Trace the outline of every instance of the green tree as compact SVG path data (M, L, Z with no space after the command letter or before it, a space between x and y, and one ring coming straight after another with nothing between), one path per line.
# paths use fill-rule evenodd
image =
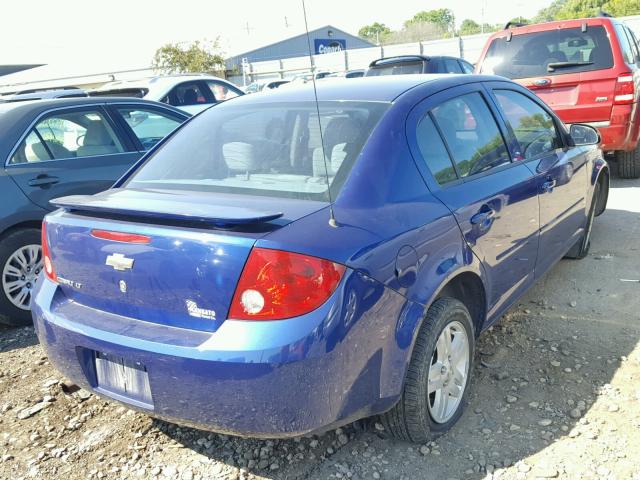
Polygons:
M469 19L464 19L461 24L459 30L459 35L471 35L481 33L482 28L480 24L479 24L473 20Z
M454 13L450 9L442 8L444 9L439 9L427 11L422 11L417 13L410 19L404 22L405 28L418 23L432 23L439 26L443 32L453 32L455 23Z
M358 36L369 41L376 42L383 42L385 37L389 35L391 31L389 27L382 23L375 22L374 24L364 26L358 30Z
M614 16L624 16L640 14L640 0L555 0L550 6L539 11L537 15L533 18L533 22L542 22L556 20L563 20L577 18L593 17L599 14L601 11L606 12Z
M555 20L558 13L564 7L568 0L555 0L547 7L540 10L539 11L536 16L532 18L532 23L539 23L551 21Z
M218 39L214 41L196 41L188 44L174 43L165 44L156 51L153 60L153 67L171 73L190 73L201 72L210 73L223 71L225 67L224 57L221 55Z

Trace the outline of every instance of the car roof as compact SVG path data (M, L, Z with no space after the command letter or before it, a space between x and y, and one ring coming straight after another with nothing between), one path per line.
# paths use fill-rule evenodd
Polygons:
M433 87L425 90L426 95L461 84L490 80L509 81L501 77L482 75L456 74L412 74L408 75L396 75L354 78L349 80L321 81L316 82L318 101L358 101L391 102L407 91L422 85ZM313 81L305 84L292 84L284 89L275 89L267 95L260 96L252 95L237 97L222 103L221 105L240 105L244 102L249 104L309 101L313 101L315 97Z
M169 105L137 98L127 97L78 97L74 98L50 99L0 103L0 136L3 140L0 144L0 161L6 153L6 148L13 148L14 143L17 139L32 123L37 116L52 109L80 106L86 106L110 104L128 104L156 106L169 110L186 118L189 114Z
M219 80L227 82L226 80L209 74L175 74L173 75L166 75L150 77L132 80L123 80L110 82L94 90L97 91L106 91L115 89L132 88L151 88L152 86L163 85L172 85L183 82L197 80Z
M553 21L520 26L516 26L495 32L490 36L489 40L505 37L511 34L516 35L556 30L560 29L579 28L584 24L588 26L597 26L618 23L622 23L614 18L608 17L595 17L591 18L587 18L564 20Z

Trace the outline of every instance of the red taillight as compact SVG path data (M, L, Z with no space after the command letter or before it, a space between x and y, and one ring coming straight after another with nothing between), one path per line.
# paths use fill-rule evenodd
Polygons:
M143 244L147 244L151 241L150 237L143 235L120 232L113 231L109 231L93 229L91 232L91 235L96 238L113 241L125 243Z
M45 274L48 278L54 282L58 282L57 276L52 262L49 248L48 243L46 228L46 221L43 221L42 226L41 232L42 254Z
M618 76L616 83L614 94L614 104L618 105L631 104L634 102L635 96L635 84L633 75L629 73Z
M305 314L314 310L324 303L336 289L345 271L345 266L324 259L278 250L254 248L251 252L240 277L228 316L232 319L249 320L280 320Z

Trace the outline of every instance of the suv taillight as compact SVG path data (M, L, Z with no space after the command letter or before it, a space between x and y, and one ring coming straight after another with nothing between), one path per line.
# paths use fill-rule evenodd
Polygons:
M616 83L614 94L614 104L621 105L630 104L634 102L635 95L634 80L632 73L626 73L618 76Z
M238 282L228 316L230 319L245 320L279 320L302 315L311 312L327 301L338 285L346 269L343 265L315 257L273 249L255 248L251 251Z
M42 226L41 232L42 254L45 274L48 278L54 282L58 282L57 276L52 262L48 243L46 227L46 221L43 221Z

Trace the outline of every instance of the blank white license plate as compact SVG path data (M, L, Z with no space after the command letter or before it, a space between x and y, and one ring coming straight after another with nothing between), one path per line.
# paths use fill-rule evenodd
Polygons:
M101 391L122 401L146 408L153 408L152 399L147 370L140 362L135 362L121 357L99 352L95 352L95 367L98 386L96 390Z

